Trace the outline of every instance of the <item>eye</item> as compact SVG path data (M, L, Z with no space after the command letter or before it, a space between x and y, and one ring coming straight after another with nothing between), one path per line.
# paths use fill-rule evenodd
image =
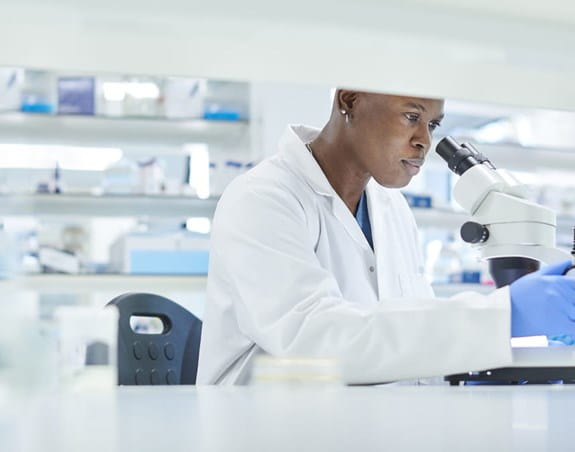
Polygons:
M420 116L419 114L415 113L405 113L405 117L411 122L416 122L419 120Z
M441 123L438 121L432 121L429 125L429 129L432 131L434 131L439 127L441 126Z

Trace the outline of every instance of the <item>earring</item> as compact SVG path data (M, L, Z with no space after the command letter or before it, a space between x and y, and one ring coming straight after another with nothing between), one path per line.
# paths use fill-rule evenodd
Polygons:
M340 112L342 115L346 115L346 113L347 113L345 109L341 109Z

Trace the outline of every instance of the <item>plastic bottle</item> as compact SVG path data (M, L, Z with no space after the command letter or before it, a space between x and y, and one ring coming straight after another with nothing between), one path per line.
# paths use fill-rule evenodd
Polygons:
M460 282L462 266L461 259L452 239L442 244L441 249L433 267L433 283L456 283Z
M210 197L219 197L222 193L220 180L220 175L218 171L218 166L216 162L211 161L209 164L209 177Z
M138 179L139 191L141 194L152 195L162 193L165 182L163 163L155 157L138 161Z
M58 163L57 163L54 169L52 177L51 186L51 193L55 194L59 194L62 192L61 181L61 171Z

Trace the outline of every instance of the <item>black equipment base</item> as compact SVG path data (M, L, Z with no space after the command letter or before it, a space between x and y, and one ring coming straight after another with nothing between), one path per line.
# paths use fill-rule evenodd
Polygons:
M462 382L484 382L492 384L500 384L505 385L512 384L548 384L560 381L564 384L575 384L575 367L508 367L476 372L450 375L445 377L445 380L449 382L451 386L459 385Z

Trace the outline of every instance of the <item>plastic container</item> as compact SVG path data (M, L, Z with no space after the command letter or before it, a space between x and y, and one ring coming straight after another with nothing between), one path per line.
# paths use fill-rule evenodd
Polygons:
M204 99L206 88L206 80L199 79L171 77L165 80L164 97L164 112L166 117L171 118L201 118L204 110Z
M24 72L22 69L10 68L0 68L0 111L16 111L20 109L21 105L22 86L24 77Z
M250 385L293 386L311 385L318 386L339 386L343 384L342 375L338 359L328 358L296 357L283 358L266 355L258 355L254 360L251 372L250 381Z
M58 78L58 114L89 115L95 115L95 77L83 77L62 77Z
M106 193L115 194L132 194L136 189L138 178L138 168L135 163L125 158L123 158L108 167L104 172L102 184L103 191Z
M117 354L118 312L116 306L108 306L104 309L85 306L63 306L56 310L55 315L58 337L58 382L61 388L66 390L79 391L110 390L116 387L117 381Z
M209 162L209 177L210 197L219 197L222 193L220 180L220 175L218 171L218 166L216 162Z
M163 164L159 159L153 157L148 159L138 161L138 192L142 194L146 194L150 195L163 193L164 189L165 179Z
M35 113L44 113L49 114L54 112L55 108L55 87L52 73L42 71L26 70L24 78L24 84L22 89L22 93L20 109L24 112Z

